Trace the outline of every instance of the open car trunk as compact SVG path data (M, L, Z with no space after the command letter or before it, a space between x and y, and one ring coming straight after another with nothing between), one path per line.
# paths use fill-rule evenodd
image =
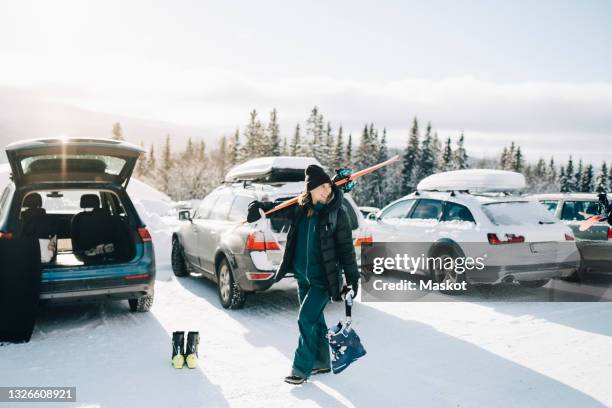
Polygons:
M126 262L134 258L136 251L135 233L130 226L129 217L116 194L110 191L84 190L54 190L52 191L36 191L26 194L23 200L20 215L20 232L22 237L38 239L41 253L42 268L71 267Z
M34 183L79 182L102 183L109 183L126 187L138 158L144 150L139 147L126 142L107 139L95 139L67 138L65 139L47 139L29 140L10 144L6 148L6 152L12 171L12 178L16 186L22 186Z

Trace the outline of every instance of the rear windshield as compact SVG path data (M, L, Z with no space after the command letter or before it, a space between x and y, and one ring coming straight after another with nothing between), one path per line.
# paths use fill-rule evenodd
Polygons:
M558 206L558 201L554 200L542 200L544 201L540 201L547 209L547 210L553 214L555 214L556 211Z
M557 222L556 218L541 204L537 202L527 201L529 202L505 202L485 204L481 207L492 223L498 225L527 225L550 224Z
M21 160L21 165L24 174L39 174L65 172L104 173L114 175L119 175L127 160L118 157L102 155L85 155L63 154L61 155L41 155L28 157Z

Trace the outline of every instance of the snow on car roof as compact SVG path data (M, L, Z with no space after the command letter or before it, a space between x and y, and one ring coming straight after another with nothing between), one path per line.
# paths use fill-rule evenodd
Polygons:
M598 193L547 193L543 194L537 194L531 195L528 197L538 200L561 200L559 199L568 200L573 200L598 201ZM612 198L612 194L608 194L608 198Z
M453 195L447 191L424 191L417 193L412 193L399 199L400 200L411 198L415 199L422 198L436 199L441 200L455 202L459 204L468 205L466 206L474 205L478 206L482 204L497 203L523 201L521 202L530 201L529 198L522 196L513 196L490 194L475 194L458 191Z
M279 197L296 196L303 192L305 188L304 182L291 182L270 184L255 182L248 182L246 185L241 182L237 182L230 184L226 183L219 186L213 190L220 190L228 187L256 194L260 199L273 200Z
M507 192L519 190L525 188L526 184L524 176L519 173L504 170L482 169L465 169L438 173L427 177L420 181L417 186L417 190L424 191L451 191L466 190L472 192Z
M274 169L281 169L304 170L311 164L321 165L319 161L312 157L288 156L273 156L269 157L263 157L249 160L230 169L225 177L225 181L234 181L240 179L255 179L269 173Z

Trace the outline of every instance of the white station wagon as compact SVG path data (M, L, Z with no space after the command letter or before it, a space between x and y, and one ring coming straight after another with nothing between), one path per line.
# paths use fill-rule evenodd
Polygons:
M580 259L571 229L556 218L541 204L534 200L508 194L525 188L525 178L519 173L497 170L471 169L439 173L423 179L417 186L417 191L393 202L366 220L366 227L371 234L374 242L400 242L415 245L420 244L428 256L445 257L471 256L486 253L487 260L483 269L460 273L437 266L416 272L430 276L434 282L493 284L504 282L515 282L528 287L544 286L552 278L564 278L573 274L579 266Z

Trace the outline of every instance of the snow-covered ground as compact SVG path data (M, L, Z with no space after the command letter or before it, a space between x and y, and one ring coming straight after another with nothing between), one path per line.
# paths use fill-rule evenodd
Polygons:
M610 303L557 303L471 302L421 303L358 303L354 308L354 325L369 354L339 375L328 374L314 377L303 386L290 386L281 380L289 371L298 336L296 323L298 304L294 287L289 281L277 289L250 297L244 310L226 311L220 306L215 285L201 278L174 278L169 265L170 236L175 220L164 215L171 204L151 198L156 192L137 185L141 190L133 192L139 212L153 234L158 265L155 303L150 313L131 314L126 302L91 305L43 307L32 340L28 343L0 346L0 386L77 386L77 406L126 407L225 407L354 406L401 407L583 407L612 406L612 307ZM170 365L170 336L174 330L197 330L201 333L200 368L177 370ZM330 304L325 312L330 326L343 315L342 304Z

